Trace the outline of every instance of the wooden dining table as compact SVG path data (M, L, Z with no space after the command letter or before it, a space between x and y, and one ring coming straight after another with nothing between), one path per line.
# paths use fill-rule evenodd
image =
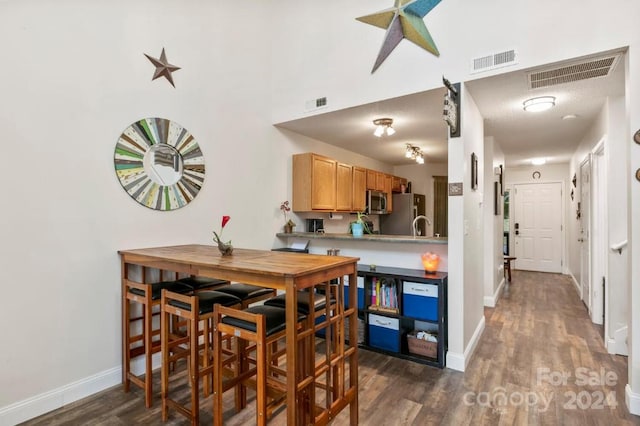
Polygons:
M350 405L350 425L358 424L358 391L357 314L355 306L346 308L342 297L338 297L337 317L332 317L332 324L336 325L335 342L331 351L298 351L302 339L316 339L315 334L298 335L297 290L322 285L337 279L340 289L336 294L343 294L343 280L346 276L352 284L348 286L349 300L357 300L357 257L331 256L236 248L230 256L222 256L216 246L194 244L125 250L118 251L121 258L121 276L123 284L132 277L130 270L132 266L168 271L194 276L215 278L282 290L286 292L286 338L287 424L328 424L345 406ZM315 388L327 389L316 397ZM325 374L332 376L324 382L319 381ZM348 328L348 337L342 330ZM319 366L324 366L322 371L318 371ZM319 361L323 355L328 358Z

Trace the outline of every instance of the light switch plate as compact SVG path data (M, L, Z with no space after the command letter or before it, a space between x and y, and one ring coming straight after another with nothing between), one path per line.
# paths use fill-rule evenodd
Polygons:
M448 195L451 196L459 196L463 195L463 183L461 182L452 182L454 183L449 183L448 188Z

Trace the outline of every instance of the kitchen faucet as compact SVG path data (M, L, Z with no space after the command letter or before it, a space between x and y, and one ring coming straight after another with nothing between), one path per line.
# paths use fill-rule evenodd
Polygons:
M417 231L417 221L420 219L424 219L427 225L431 226L431 220L427 217L423 215L419 215L414 219L412 224L413 232L413 237L416 237Z

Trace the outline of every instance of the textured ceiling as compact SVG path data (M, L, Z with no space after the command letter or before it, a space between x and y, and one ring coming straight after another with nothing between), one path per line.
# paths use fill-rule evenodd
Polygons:
M541 89L528 89L528 72L559 66L572 60L533 69L521 70L467 82L467 86L485 120L485 136L492 136L504 152L506 165L515 166L523 164L535 157L546 157L550 163L567 162L599 113L607 97L624 95L624 61L619 61L609 76L561 84ZM447 139L448 129L442 118L443 97L445 92L443 88L313 116L278 124L278 126L333 145L394 165L412 164L413 160L404 158L404 144L410 143L421 148L428 163L447 162ZM525 112L522 108L522 101L537 96L556 96L556 106L548 111L537 113ZM382 117L393 117L396 134L379 138L373 136L373 120ZM573 119L561 119L570 114L578 116Z

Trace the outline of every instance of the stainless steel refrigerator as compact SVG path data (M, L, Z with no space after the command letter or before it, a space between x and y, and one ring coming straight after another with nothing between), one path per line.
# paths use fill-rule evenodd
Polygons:
M425 195L419 194L405 193L403 194L393 194L392 199L392 213L380 216L380 233L388 235L413 235L412 223L416 216L425 215ZM421 219L417 223L418 235L426 235L426 225L425 221Z

